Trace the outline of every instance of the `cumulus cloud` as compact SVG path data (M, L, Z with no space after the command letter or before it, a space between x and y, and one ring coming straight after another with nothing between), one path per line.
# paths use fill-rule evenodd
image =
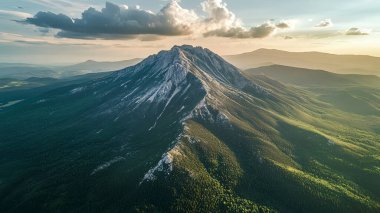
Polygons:
M282 29L291 28L293 24L291 21L282 21L276 24L270 21L254 27L248 28L244 27L242 21L232 12L228 9L227 4L220 0L206 0L201 3L202 10L207 15L204 17L200 16L192 10L185 9L180 6L177 0L172 0L157 13L141 9L140 6L132 8L126 5L118 5L108 2L105 7L99 11L91 7L83 12L81 18L72 18L64 14L57 14L49 12L39 12L31 18L27 18L21 22L41 27L58 29L57 37L94 39L99 38L105 39L136 38L142 35L156 35L159 37L144 37L144 40L153 40L162 36L172 36L196 34L206 36L215 36L237 38L263 38L275 33L277 29Z
M125 5L121 6L108 2L105 7L100 11L93 8L88 9L82 13L82 17L77 19L73 19L66 15L62 14L57 14L49 12L38 12L33 18L28 18L23 22L41 27L53 28L61 30L56 36L63 37L78 38L82 37L87 38L107 38L128 36L142 34L169 35L187 35L192 33L192 29L191 25L199 18L193 11L184 9L175 1L172 1L159 12L155 14L149 11L143 10L136 8L132 9Z
M277 27L281 29L290 28L290 27L287 23L283 22L276 24L276 28Z
M224 28L213 30L205 33L203 34L207 37L212 36L224 37L237 38L263 38L268 36L274 33L277 28L276 27L273 23L269 22L268 22L255 27L253 27L247 30L241 27L229 28Z
M276 32L277 29L283 29L290 28L294 23L290 21L283 21L275 24L271 21L262 24L254 27L249 28L245 28L241 20L236 17L236 15L227 8L227 4L220 0L207 0L201 3L203 11L208 15L202 22L204 22L199 26L204 26L204 31L203 35L207 37L213 36L235 38L262 38L267 37Z
M352 28L351 28L346 31L346 35L369 35L371 30L365 29L361 29L354 27Z
M332 19L327 19L323 20L318 24L314 27L318 27L323 28L325 27L329 27L333 26L333 24L331 20Z
M208 31L209 30L213 30L225 28L226 29L241 27L242 24L240 19L237 18L235 14L228 9L226 3L222 2L222 0L207 0L201 3L202 10L207 14L207 17L202 21L205 25Z

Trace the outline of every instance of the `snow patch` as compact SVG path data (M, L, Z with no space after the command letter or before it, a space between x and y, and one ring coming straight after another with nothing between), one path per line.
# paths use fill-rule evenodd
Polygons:
M219 112L216 117L215 121L218 123L223 123L221 124L229 123L229 119L227 115L226 116L223 112Z
M176 112L178 113L185 109L185 106L183 106Z
M85 88L83 87L78 87L80 88L76 88L70 91L71 94L74 94L84 91Z
M144 175L143 179L140 183L140 184L145 181L153 181L157 178L155 174L157 172L165 172L166 174L170 174L170 173L173 169L173 164L172 166L173 160L173 156L168 152L163 155L162 159L158 162L156 166L151 169Z
M43 99L39 100L35 103L37 104L41 103L45 103L46 101L46 99Z
M327 141L329 145L335 145L335 142L329 139Z
M189 135L185 135L183 136L185 140L186 139L189 143L193 144L201 142L200 141L200 140L196 138Z
M149 128L149 132L150 131L156 126L158 121L161 117L165 111L167 107L170 103L173 98L180 92L180 89L176 88L176 89L171 96L165 105L161 113L160 113L152 127Z
M0 104L0 109L12 106L24 100L25 99L23 99L19 100L9 101L8 103L1 105Z
M182 138L182 134L178 134L180 135L171 143L176 145L174 145L174 147L167 152L163 154L161 160L152 168L146 173L140 183L141 184L146 181L153 181L157 179L157 172L164 173L162 174L169 175L173 170L173 161L175 156L179 156L182 155L180 151L180 149L177 143Z
M113 159L102 164L95 169L94 169L90 175L93 175L100 171L105 169L109 167L113 164L123 160L125 160L125 158L120 156L114 158Z

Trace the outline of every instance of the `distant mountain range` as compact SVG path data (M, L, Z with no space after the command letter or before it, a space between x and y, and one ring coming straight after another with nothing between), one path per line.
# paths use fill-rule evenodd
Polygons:
M372 96L379 96L378 87L372 86L369 93L359 80L352 83L353 78L317 71L303 70L287 67L270 67L243 72L208 49L184 45L150 56L138 64L95 78L91 78L52 88L43 92L3 103L0 108L0 212L356 212L378 212L380 205L380 175L379 164L380 118L377 114L378 99L368 100ZM356 111L337 104L334 98L323 96L334 90L351 88L351 82L357 94L364 92L361 96L374 111ZM308 73L319 82L332 78L338 86L332 89L306 87L311 81L304 73ZM303 75L297 80L288 79L280 72L299 72Z
M354 86L362 85L371 86L380 86L380 77L373 75L347 74L338 74L329 72L322 70L314 70L302 68L292 67L280 65L269 65L271 66L266 66L244 70L243 72L247 75L264 75L275 80L285 83L290 84L297 86L310 87L331 87Z
M58 69L64 76L71 76L75 74L77 75L78 73L82 74L91 73L102 72L118 70L134 65L141 61L143 59L139 59L134 59L120 61L110 62L102 62L91 60L81 63L69 66L62 67Z
M53 69L49 67L46 67L37 65L10 63L0 63L0 78L24 79L35 77L43 78L50 77L58 77L59 73Z
M290 52L278 50L266 49L260 49L252 52L236 55L224 56L226 60L243 70L253 68L272 65L280 65L292 67L296 67L310 69L323 70L340 74L351 74L374 75L380 76L380 58L371 56L351 55L338 55L315 52ZM26 79L32 77L36 77L45 78L43 77L60 78L89 73L105 72L117 70L134 65L141 61L142 59L137 58L128 60L111 62L102 62L90 60L77 64L66 66L46 66L15 63L0 63L0 78L7 78Z
M252 52L237 55L225 56L225 59L236 66L242 69L247 69L276 64L286 66L303 68L324 70L336 73L345 74L353 74L380 75L380 58L376 57L360 55L338 55L316 52L290 52L272 49L259 49Z
M17 79L22 80L33 77L42 78L50 77L51 78L62 78L69 77L91 73L108 72L122 69L126 67L134 65L141 61L141 59L132 59L128 60L112 62L100 62L91 60L81 63L68 66L46 66L26 64L8 63L0 63L0 78L13 78Z

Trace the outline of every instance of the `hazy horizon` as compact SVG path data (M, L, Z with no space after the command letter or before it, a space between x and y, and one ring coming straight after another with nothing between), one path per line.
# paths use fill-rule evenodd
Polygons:
M7 63L12 64L21 64L34 65L39 66L37 65L54 66L63 66L74 65L87 62L89 61L100 62L118 62L131 60L138 59L144 59L151 55L157 54L160 51L165 50L169 50L170 48L166 49L161 49L156 51L158 52L154 52L150 54L144 55L142 57L122 58L118 59L102 60L100 57L98 60L93 58L90 58L82 60L74 61L76 60L70 61L50 62L46 61L39 63L29 62L25 61L16 62L2 61L0 59L0 63L5 64ZM222 57L229 56L236 56L244 54L251 53L256 51L263 50L280 51L292 53L311 53L330 54L340 56L362 56L369 57L380 58L380 56L361 54L340 54L328 52L312 51L290 51L282 49L260 48L258 48L251 51L243 52L232 54L227 54L221 55ZM173 45L176 46L181 46L179 45ZM187 44L182 44L185 45Z
M374 20L380 19L376 9L380 6L380 2L369 0L365 3L356 1L336 1L300 2L293 0L284 2L270 1L228 1L216 0L178 1L174 0L160 1L153 4L146 0L104 1L106 0L86 1L58 0L54 1L40 0L24 1L18 0L14 1L6 0L0 2L0 47L1 62L45 64L66 64L83 62L87 60L106 61L117 61L135 58L143 58L164 49L169 49L175 45L189 44L208 48L221 55L232 55L253 51L260 48L277 49L293 52L306 52L313 51L337 54L367 55L380 57L380 44L379 23Z

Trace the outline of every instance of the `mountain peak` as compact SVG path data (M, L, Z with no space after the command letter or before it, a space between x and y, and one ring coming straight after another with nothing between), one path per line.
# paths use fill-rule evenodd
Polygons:
M212 82L214 81L234 87L242 88L247 84L248 80L243 77L238 69L224 60L220 56L205 48L199 47L194 47L190 45L183 45L181 46L175 46L168 50L160 51L158 54L152 55L135 66L127 68L121 71L121 75L125 75L131 72L142 75L141 78L152 76L157 79L161 78L167 81L179 82L189 73L203 82Z
M209 113L203 112L203 106L208 105L218 105L217 99L228 93L233 93L243 88L260 93L264 91L261 87L251 82L243 76L237 68L227 62L218 55L207 49L200 47L195 47L188 45L183 46L175 46L169 50L162 51L157 54L150 56L137 65L129 67L114 73L109 77L109 81L114 85L120 85L122 95L115 99L115 103L107 105L101 111L107 113L113 113L120 110L126 109L143 112L151 110L161 112L156 119L148 129L151 130L155 128L162 116L175 103L176 107L170 110L171 111L180 113L182 118L186 118L193 110L200 111L201 116L209 115ZM183 108L188 110L183 112Z
M282 53L286 53L287 51L275 49L264 48L260 48L260 49L255 50L250 53L266 54Z

